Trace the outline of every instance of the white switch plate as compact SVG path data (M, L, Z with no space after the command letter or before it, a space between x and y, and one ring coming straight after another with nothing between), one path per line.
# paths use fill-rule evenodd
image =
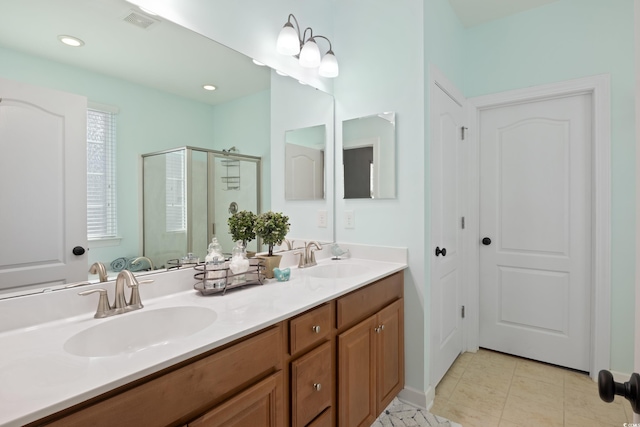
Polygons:
M344 216L345 228L348 229L354 229L355 227L355 218L354 211L346 211L344 212Z
M325 210L318 210L317 213L317 226L320 228L326 228L327 226L327 211Z

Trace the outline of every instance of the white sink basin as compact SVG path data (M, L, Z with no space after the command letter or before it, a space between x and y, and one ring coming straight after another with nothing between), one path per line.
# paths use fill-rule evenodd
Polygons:
M139 311L118 315L101 323L79 332L67 340L64 345L64 351L74 355L88 357L103 357L135 352L150 347L160 345L192 335L213 323L217 317L216 312L207 308L191 306L180 306L149 310L144 308Z
M356 264L343 263L340 261L332 261L332 264L325 264L312 267L307 270L306 274L311 277L320 278L331 279L348 278L361 275L367 273L368 269L364 266Z

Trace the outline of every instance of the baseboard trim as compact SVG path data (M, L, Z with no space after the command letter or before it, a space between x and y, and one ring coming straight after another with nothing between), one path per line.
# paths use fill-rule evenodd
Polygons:
M423 409L428 410L433 406L433 402L435 397L435 390L430 386L427 391L422 391L415 389L411 387L405 386L398 395L399 399L406 402Z
M614 371L611 371L612 374L615 382L624 383L624 382L628 382L630 380L631 374Z

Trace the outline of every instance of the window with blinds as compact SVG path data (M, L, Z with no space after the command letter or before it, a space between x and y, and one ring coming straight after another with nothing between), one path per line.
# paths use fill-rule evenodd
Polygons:
M117 237L116 186L116 167L115 163L116 139L116 110L109 108L89 108L87 112L87 229L88 239L105 239Z
M186 200L185 163L185 151L167 152L166 159L166 232L181 232L186 230Z

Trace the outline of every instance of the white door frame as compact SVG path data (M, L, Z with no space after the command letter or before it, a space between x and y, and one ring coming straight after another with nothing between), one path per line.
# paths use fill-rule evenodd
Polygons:
M475 351L479 346L479 252L480 248L479 211L480 179L478 135L480 112L484 109L574 94L587 93L592 95L593 109L592 192L592 242L591 325L590 374L594 381L600 369L610 369L611 283L610 255L611 251L611 170L610 75L605 74L478 97L468 99L468 121L470 125L468 158L469 188L469 213L466 246L468 273L468 288L466 294L469 308L468 315L466 348Z

